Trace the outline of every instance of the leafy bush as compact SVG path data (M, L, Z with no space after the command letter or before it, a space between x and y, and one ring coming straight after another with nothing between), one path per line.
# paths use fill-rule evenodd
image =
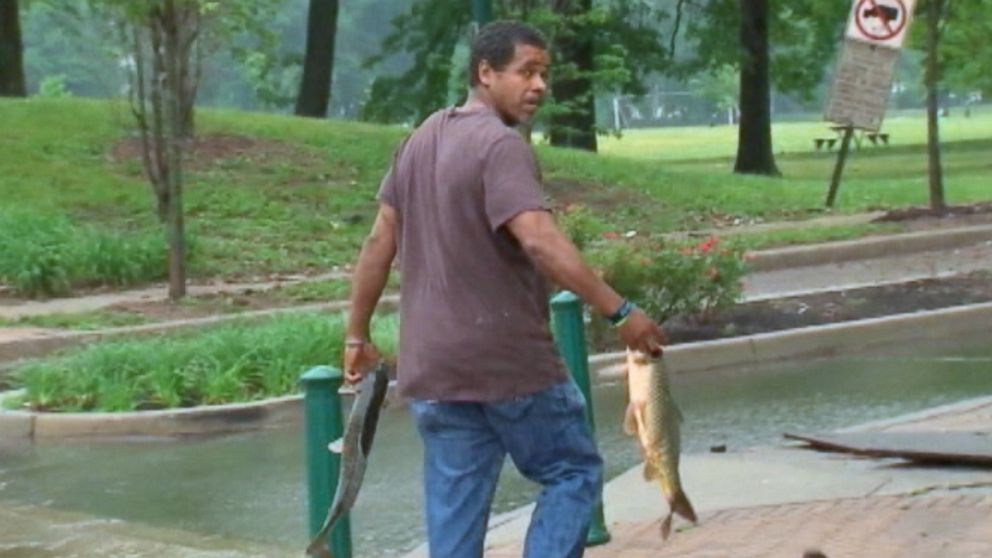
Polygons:
M43 78L40 82L38 96L45 98L63 98L73 96L67 87L67 76L64 74L55 74Z
M714 311L732 305L740 298L742 291L741 280L745 272L742 249L721 247L717 238L710 238L699 244L674 248L662 246L654 242L635 243L629 242L610 242L591 251L588 255L591 263L609 284L640 307L657 321L662 322L674 316L693 317L704 319Z
M124 234L74 224L64 217L8 212L0 214L0 281L11 285L19 293L28 296L56 296L69 294L74 287L101 285L127 285L164 278L167 271L166 262L167 252L162 234L150 232Z
M607 226L592 213L587 207L580 204L575 204L567 207L556 216L557 223L562 230L580 250L584 249L603 234Z
M30 408L51 411L122 411L181 407L255 400L294 393L301 373L311 366L327 363L340 364L343 350L344 322L341 315L306 313L279 316L260 324L241 322L195 333L163 335L159 337L97 343L71 352L62 357L29 364L16 369L13 374L15 381L27 391L23 399ZM373 338L387 356L395 354L398 318L391 316L373 321Z

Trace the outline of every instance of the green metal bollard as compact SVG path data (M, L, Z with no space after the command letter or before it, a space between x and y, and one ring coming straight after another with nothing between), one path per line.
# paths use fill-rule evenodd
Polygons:
M340 467L340 455L329 451L328 446L343 435L342 405L338 391L344 380L340 370L325 365L310 369L300 377L304 390L305 442L306 450L309 512L309 535L313 538L321 528L337 486ZM328 541L328 546L336 558L351 558L352 553L350 520L346 515L334 527Z
M584 396L586 403L586 418L593 435L595 435L594 415L588 366L588 358L583 321L583 308L581 300L574 294L568 291L563 291L552 298L551 303L554 332L556 341L570 374ZM608 543L611 537L605 525L602 501L602 494L600 494L586 541L586 546L594 546Z

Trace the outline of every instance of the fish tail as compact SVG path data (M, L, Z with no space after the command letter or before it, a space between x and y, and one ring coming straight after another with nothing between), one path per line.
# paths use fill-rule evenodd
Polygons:
M694 523L697 523L698 519L692 505L683 491L679 488L675 493L670 503L671 508L671 512L678 514L685 519Z
M328 547L327 541L322 538L319 540L315 540L307 547L306 552L307 555L313 558L335 558Z
M661 535L663 540L667 540L670 535L671 531L672 521L672 514L670 511L662 521L660 527Z

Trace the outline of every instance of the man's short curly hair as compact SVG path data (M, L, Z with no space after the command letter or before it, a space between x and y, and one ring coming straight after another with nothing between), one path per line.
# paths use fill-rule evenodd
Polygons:
M547 50L547 43L543 36L535 29L525 24L514 21L496 21L483 26L479 31L472 44L468 70L469 83L473 87L479 85L479 68L481 61L485 60L496 70L503 70L513 59L517 45L527 45Z

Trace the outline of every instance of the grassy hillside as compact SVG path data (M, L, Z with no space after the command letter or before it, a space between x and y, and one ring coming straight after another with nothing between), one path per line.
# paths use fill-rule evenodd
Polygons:
M350 262L371 222L377 187L393 148L406 131L399 128L231 111L203 110L197 114L198 147L187 168L186 210L193 247L192 273L196 277L240 277L321 269ZM25 269L48 269L30 262L72 261L67 282L75 286L103 282L126 284L156 279L158 226L149 189L141 173L129 110L124 102L31 99L0 101L0 194L5 202L0 211L0 274L8 284ZM709 227L735 219L775 221L820 214L834 154L813 153L811 138L823 135L823 123L787 123L775 127L776 142L788 153L778 156L785 178L738 177L728 171L736 140L732 127L686 128L631 132L620 139L604 140L604 155L595 155L537 146L550 192L560 204L579 203L589 206L596 229L656 233ZM838 202L838 212L854 212L880 206L922 205L926 202L925 165L919 134L922 116L891 120L885 127L893 134L893 146L862 149L854 154ZM992 199L988 177L992 166L992 114L985 112L968 119L945 119L947 186L950 203ZM118 267L127 259L142 262L118 277L104 280L94 269ZM102 254L107 261L98 266L80 254Z

